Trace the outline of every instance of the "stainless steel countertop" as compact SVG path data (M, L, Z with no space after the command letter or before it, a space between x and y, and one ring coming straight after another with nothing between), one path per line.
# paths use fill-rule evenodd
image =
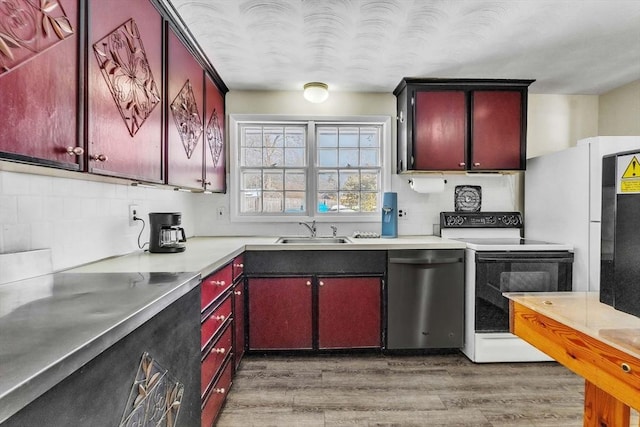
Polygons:
M435 236L404 236L396 238L353 239L351 244L301 244L289 245L276 243L277 237L244 236L240 237L200 237L188 239L186 251L181 253L156 254L140 251L95 262L58 273L0 285L0 423L42 394L199 284L200 279L216 270L246 250L364 250L415 249L465 249L464 243Z
M200 278L198 273L57 273L0 285L0 422L2 422L158 313L199 284Z

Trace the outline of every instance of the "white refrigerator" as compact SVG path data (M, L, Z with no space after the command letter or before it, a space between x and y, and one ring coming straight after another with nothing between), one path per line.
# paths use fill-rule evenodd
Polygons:
M602 136L580 140L575 147L528 159L525 175L524 196L524 234L526 238L574 245L573 291L598 291L600 287L600 246L601 210L602 156L640 148L640 136L626 136L606 137Z

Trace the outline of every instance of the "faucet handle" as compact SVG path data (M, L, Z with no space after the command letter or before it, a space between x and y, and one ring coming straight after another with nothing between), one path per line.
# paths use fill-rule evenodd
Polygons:
M337 235L337 226L331 225L332 233L333 237L336 237Z

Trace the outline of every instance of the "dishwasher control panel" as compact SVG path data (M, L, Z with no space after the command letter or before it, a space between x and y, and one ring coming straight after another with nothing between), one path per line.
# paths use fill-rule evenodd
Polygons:
M523 221L521 213L517 212L440 212L440 228L523 228Z

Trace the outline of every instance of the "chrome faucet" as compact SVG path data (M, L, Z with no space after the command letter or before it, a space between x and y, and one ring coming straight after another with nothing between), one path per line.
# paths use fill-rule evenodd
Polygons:
M311 225L308 224L310 223L303 222L299 222L299 224L304 226L310 231L311 235L310 237L315 238L316 236L316 222L314 219L311 223Z

